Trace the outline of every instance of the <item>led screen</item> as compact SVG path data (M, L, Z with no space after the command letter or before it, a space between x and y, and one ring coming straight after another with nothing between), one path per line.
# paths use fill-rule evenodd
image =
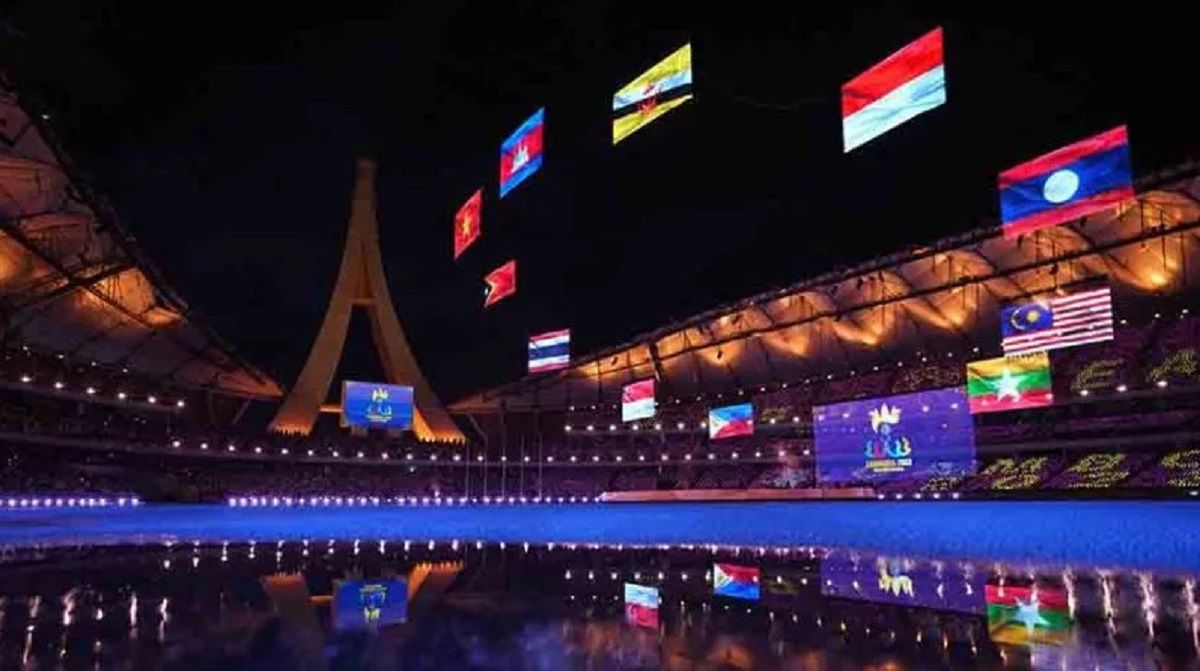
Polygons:
M351 630L370 629L404 622L406 618L407 602L407 582L401 578L387 580L350 580L342 582L336 587L333 603L334 627L339 630Z
M345 426L396 429L406 429L411 428L413 417L413 387L378 383L344 381L343 386L342 422Z
M957 387L814 407L813 414L819 483L874 483L973 472L975 454L974 431L966 393L961 387Z
M909 559L835 551L821 559L821 593L827 596L906 606L916 606L971 613L983 613L986 573L969 570L949 562L935 564Z
M708 422L709 439L720 439L741 436L752 435L754 430L754 416L752 404L748 403L719 408L709 409Z
M654 379L647 379L624 386L622 392L622 421L626 422L654 417L656 412L655 385Z
M653 628L657 628L659 624L659 614L660 596L657 588L630 583L624 583L625 612L626 620L630 625Z
M713 563L713 593L717 596L723 596L747 600L759 600L761 594L760 583L760 571L758 567L752 567L721 563Z

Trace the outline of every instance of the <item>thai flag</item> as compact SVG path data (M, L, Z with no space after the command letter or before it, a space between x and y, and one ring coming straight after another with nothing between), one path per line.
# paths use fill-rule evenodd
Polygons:
M906 46L845 84L842 89L842 109L844 148L846 153L913 118L945 103L946 95L942 30L940 26Z
M499 191L501 198L538 170L542 165L543 153L544 108L539 109L502 143L501 150L499 176Z
M1121 126L1062 148L1005 171L999 175L1000 206L1004 238L1011 238L1108 209L1134 197L1127 127Z
M565 329L532 336L529 342L529 373L537 373L565 368L569 365L570 329Z
M624 386L622 390L622 421L626 422L653 417L656 412L655 379L647 379Z
M753 434L753 404L748 403L711 409L708 416L708 427L710 439L719 439Z

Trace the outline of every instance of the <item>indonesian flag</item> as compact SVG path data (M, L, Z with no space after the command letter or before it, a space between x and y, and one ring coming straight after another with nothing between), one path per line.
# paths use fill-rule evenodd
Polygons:
M455 261L481 234L481 220L482 190L477 190L462 206L456 214L454 221L453 241L454 247L454 257Z
M946 97L942 30L940 26L906 46L845 84L842 89L842 106L844 149L846 153L915 117L945 103Z
M503 299L516 293L517 283L517 265L515 260L511 260L489 273L485 278L486 287L484 308L488 307Z

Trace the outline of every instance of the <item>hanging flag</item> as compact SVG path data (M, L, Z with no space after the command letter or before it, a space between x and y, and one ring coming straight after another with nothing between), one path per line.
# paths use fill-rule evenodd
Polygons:
M974 414L1047 406L1052 405L1053 401L1049 354L1043 351L1030 354L996 358L967 363L967 388L970 412Z
M501 198L538 170L542 166L543 153L544 108L540 108L501 144L499 179L499 191Z
M754 567L723 563L713 563L713 595L758 601L761 595L760 580L760 571L758 567Z
M485 278L486 287L484 308L488 307L505 298L515 294L517 286L517 266L515 260L511 260L489 273Z
M1113 311L1110 287L1106 286L1049 298L1043 301L1032 301L1004 308L1001 315L1002 347L1006 355L1022 354L1063 348L1113 339Z
M652 378L625 385L622 390L622 421L626 422L653 417L656 413L655 380Z
M692 70L691 43L685 45L646 71L631 82L617 91L613 98L613 141L614 145L642 127L692 98Z
M1003 172L999 176L1000 207L1004 238L1010 238L1109 209L1134 197L1128 136L1126 126L1122 126L1054 151Z
M844 154L855 148L919 115L946 103L946 96L942 29L939 27L919 38L848 82L842 87L842 106Z
M462 206L455 215L453 236L454 252L455 260L481 235L481 221L482 189L475 192Z
M658 588L630 583L624 583L625 614L627 623L634 626L657 628L659 624L659 614L660 596Z
M1035 644L1048 644L1061 645L1070 635L1071 621L1067 595L1063 590L1053 587L1003 586L989 583L985 588L986 609L990 639L995 642L1018 645Z
M564 329L541 334L531 337L528 347L528 369L530 373L537 373L565 368L569 366L570 330Z
M710 439L719 439L753 434L753 406L749 403L710 409L708 416L708 430Z

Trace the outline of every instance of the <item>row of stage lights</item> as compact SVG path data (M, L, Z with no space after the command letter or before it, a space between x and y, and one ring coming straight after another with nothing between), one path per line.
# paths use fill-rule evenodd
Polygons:
M571 463L580 463L579 455L572 455L559 461L552 455L544 457L544 463L551 464L564 462ZM376 459L384 461L391 461L391 453L381 452L378 457L369 457L362 451L358 451L353 454L356 459ZM415 453L407 453L404 458L405 462L420 461L439 462L439 455L431 454L423 461ZM482 455L477 455L474 461L478 463L510 463L508 456L503 454L497 461L489 461ZM511 460L511 463L536 464L537 460L527 455L517 460ZM315 450L310 448L305 451L305 456L313 458L324 457ZM735 451L728 454L728 459L736 461L744 457L740 452ZM176 439L171 442L171 447L175 449L183 449L183 441ZM279 456L291 456L291 451L287 448L281 448L275 453ZM708 452L707 460L714 461L724 458L714 452ZM463 463L462 454L453 454L449 461L456 463ZM268 453L260 446L252 448L253 455L263 455ZM330 452L331 458L342 458L342 451L333 448ZM624 455L614 455L611 460L615 463L622 463L626 461ZM226 452L235 453L239 450L234 443L229 443L226 447ZM689 463L694 457L693 453L687 453L678 458ZM660 456L659 462L671 462L671 456L663 452ZM210 443L201 441L199 449L203 451L210 451ZM763 450L755 450L752 458L759 459L764 458ZM637 462L644 463L648 461L646 454L639 454L636 458ZM592 455L590 462L599 463L605 459L599 455ZM785 450L779 450L777 456L784 459L789 453ZM808 447L801 451L802 456L810 456L811 451ZM351 458L348 453L345 458ZM632 457L629 462L635 461Z
M0 498L0 505L7 509L32 509L65 508L121 507L134 507L143 504L139 497L133 496L110 497L106 496L64 497L32 497L25 496L18 498L12 497Z
M298 497L283 496L240 496L227 499L227 506L232 507L367 507L375 507L391 505L400 506L418 506L514 505L595 503L599 501L599 497L579 496L537 496L533 497L521 496L444 497L438 496L408 497L320 496Z
M55 391L64 392L69 391L66 384L60 380L53 382L52 387ZM150 405L157 405L160 399L154 395L148 395L144 398L143 402ZM33 384L34 380L33 376L26 374L21 374L18 379L23 384ZM100 392L93 386L86 386L82 392L89 396L95 396ZM131 400L128 394L124 391L120 391L115 394L115 398L120 401L126 401ZM177 399L173 405L177 408L183 408L187 405L184 399Z

